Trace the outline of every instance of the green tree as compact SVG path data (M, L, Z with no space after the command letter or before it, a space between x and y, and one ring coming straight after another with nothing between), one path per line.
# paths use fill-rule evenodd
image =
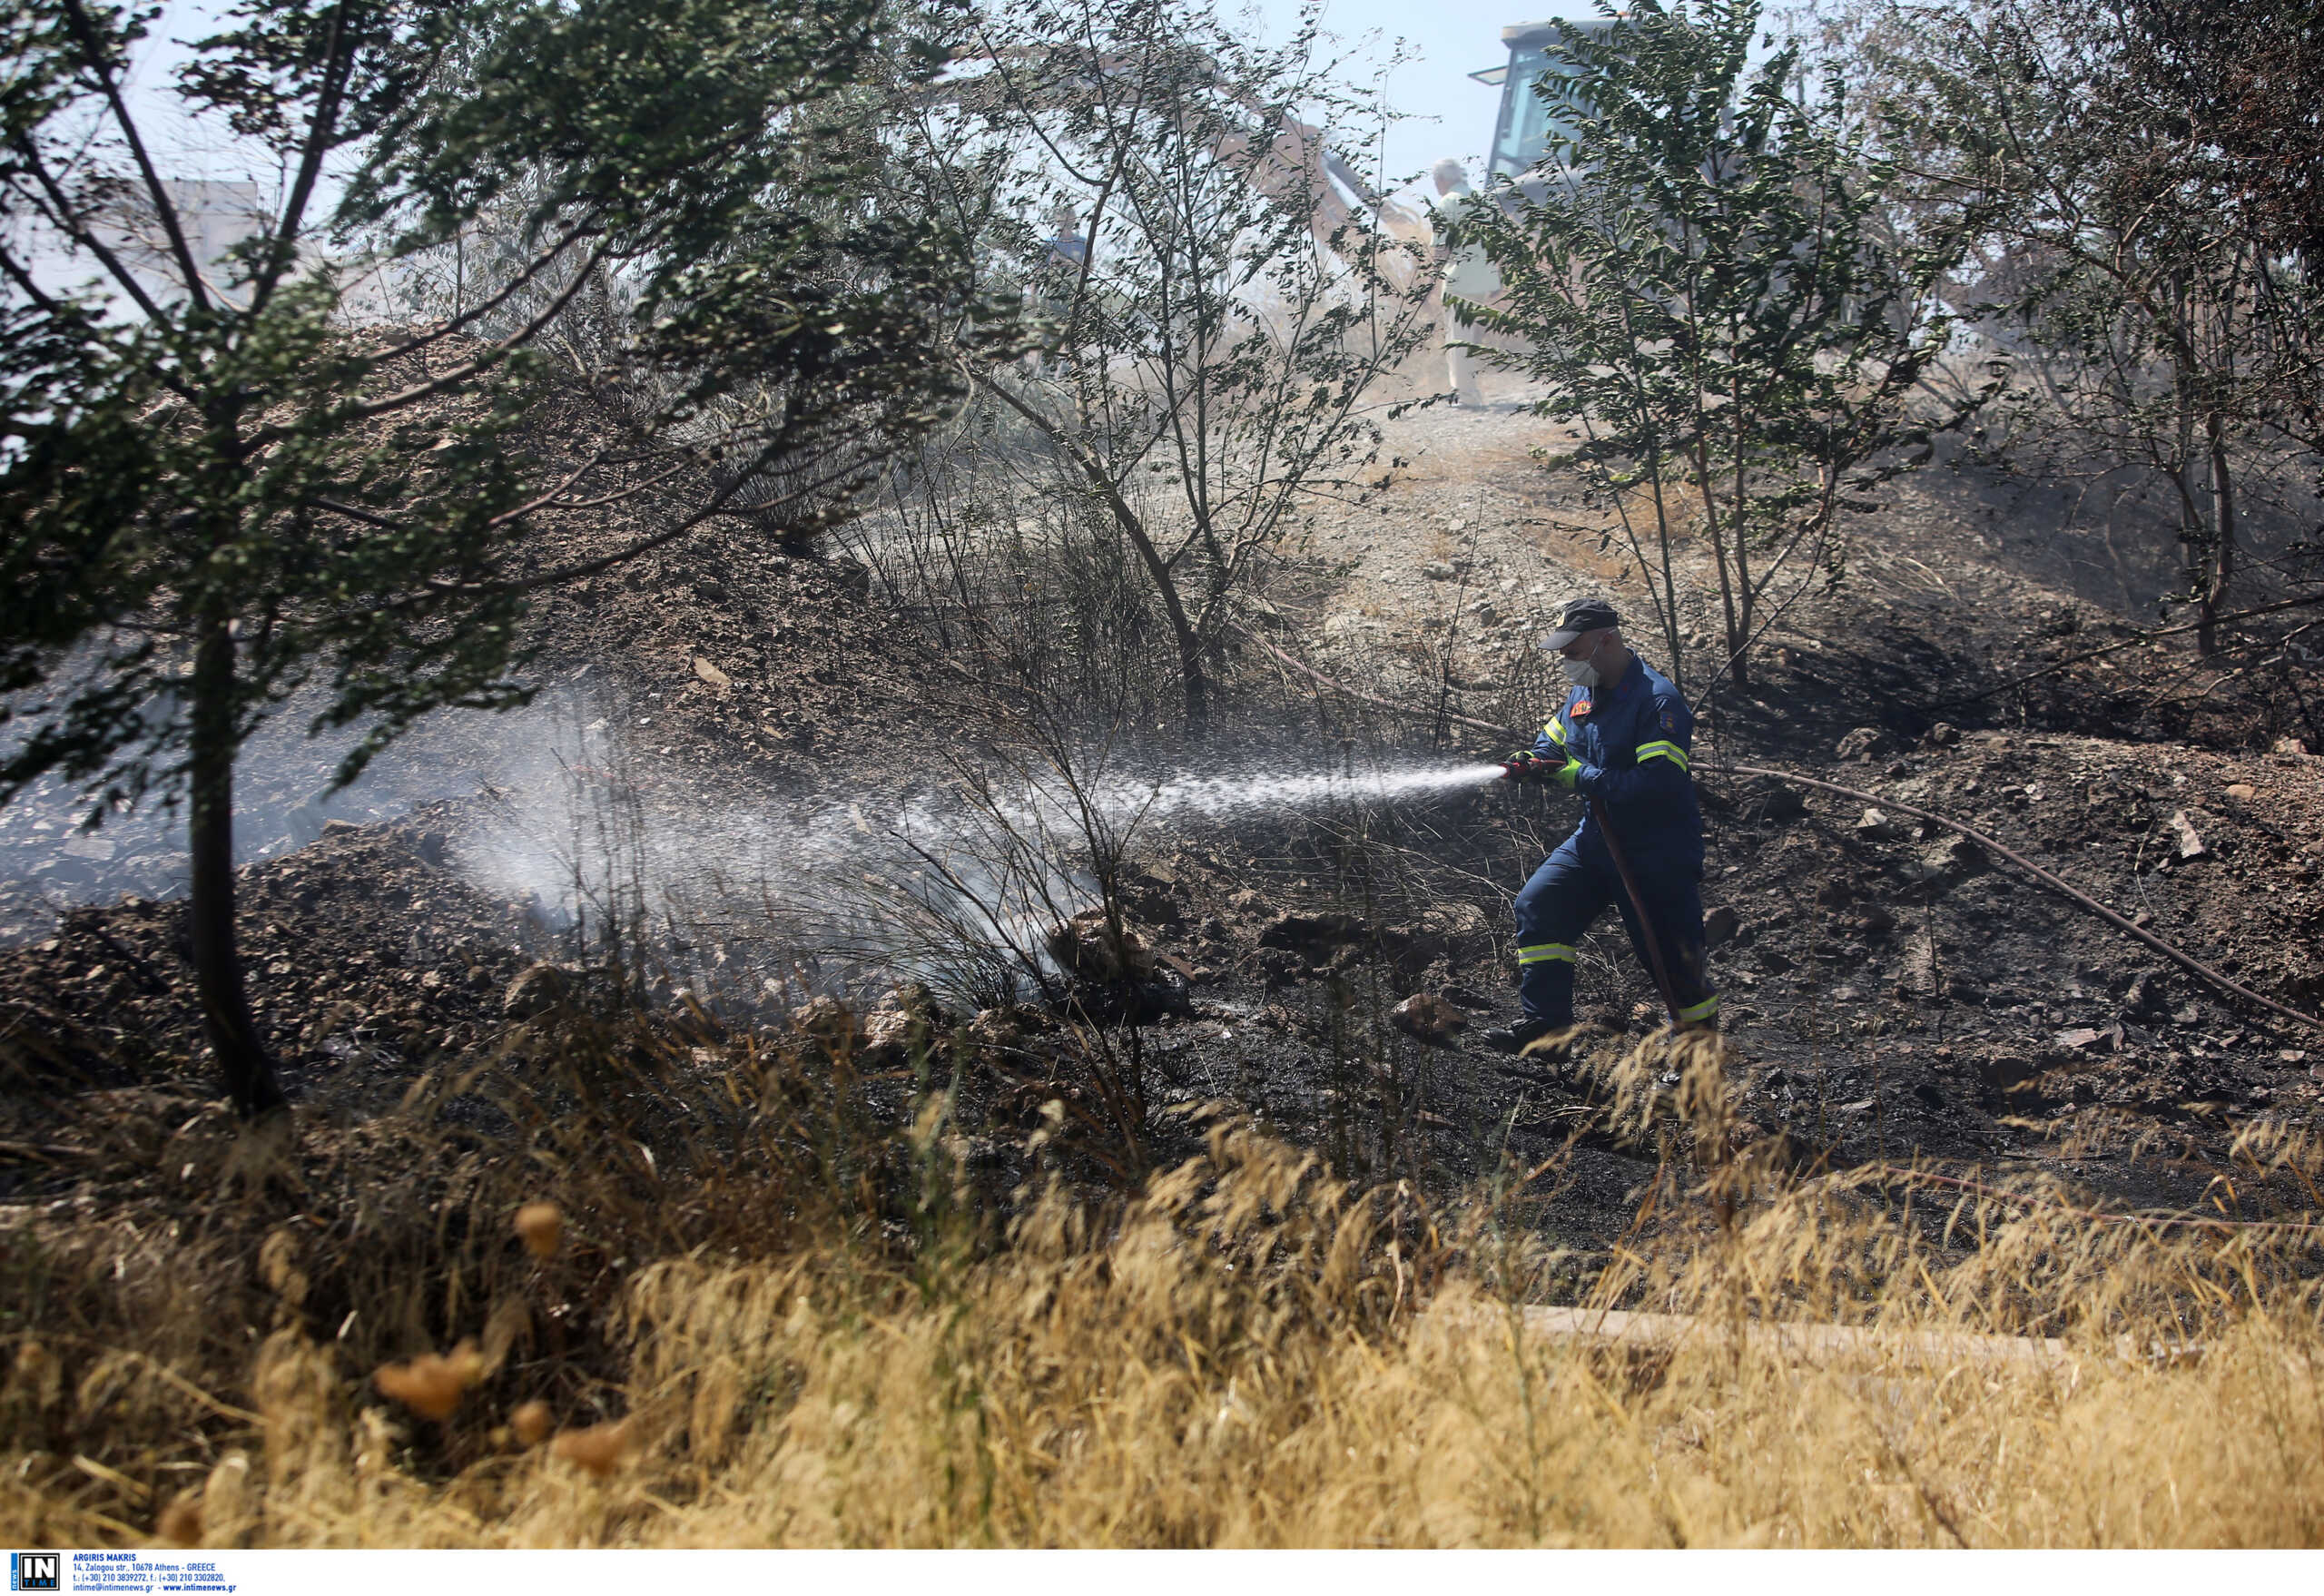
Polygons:
M1414 254L1375 223L1371 185L1330 143L1334 133L1377 126L1385 113L1375 89L1347 86L1310 17L1280 46L1255 45L1198 0L1008 0L979 13L948 91L923 98L912 144L927 205L975 241L983 281L1039 311L1044 351L1026 359L970 359L980 405L1001 413L1052 469L1035 492L1118 540L1163 612L1172 642L1185 726L1197 739L1207 723L1211 663L1236 596L1253 583L1322 499L1360 496L1379 447L1377 381L1426 339L1429 280Z
M1969 292L1986 301L1979 329L2012 363L2014 448L2062 478L2081 475L2112 501L2160 490L2204 654L2220 648L2219 617L2255 555L2252 527L2298 505L2287 491L2291 458L2318 446L2319 300L2316 289L2315 5L2255 0L2198 7L2146 0L2070 0L2031 7L2009 0L1954 7L1898 7L1860 32L1866 80L1890 104L1901 150L1923 192L1978 207L1988 220Z
M1502 335L1506 348L1472 346L1480 357L1538 378L1550 390L1536 410L1584 434L1573 457L1610 495L1653 596L1674 678L1684 681L1678 586L1671 548L1691 519L1708 543L1719 586L1727 675L1745 686L1749 649L1798 595L1841 569L1843 517L1876 507L1866 491L1927 457L1933 425L1958 425L1963 409L1931 419L1911 402L1924 369L1943 350L1953 326L1934 291L1963 251L1966 216L1935 208L1910 213L1890 204L1896 174L1835 87L1802 97L1796 46L1748 65L1761 9L1756 0L1709 0L1665 7L1647 0L1596 36L1564 26L1536 90L1554 103L1558 129L1543 166L1465 206L1458 229L1498 269L1504 293L1492 305L1455 301L1457 318Z
M138 801L184 802L192 863L191 941L208 1038L235 1107L255 1116L283 1102L249 1006L234 930L233 769L246 736L303 689L322 695L314 727L354 730L340 783L431 708L520 704L527 595L679 537L713 517L824 498L950 403L955 379L926 353L964 308L961 254L925 220L863 202L879 153L853 85L889 74L877 0L246 0L175 75L171 113L206 142L247 152L281 182L251 234L212 261L156 157L153 105L127 94L123 77L154 15L71 0L26 0L0 21L0 704L11 738L0 754L0 802L52 771L92 793L89 823ZM563 374L541 346L584 303L617 323L619 438L577 461L527 429L527 410ZM546 509L586 511L626 500L650 508L649 529L576 566L550 566L527 531ZM419 326L355 311L359 281L418 281L457 258L459 292L439 318Z

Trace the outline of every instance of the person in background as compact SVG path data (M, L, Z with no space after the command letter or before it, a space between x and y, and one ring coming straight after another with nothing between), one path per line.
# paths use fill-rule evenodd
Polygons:
M1485 303L1501 290L1498 273L1481 251L1472 246L1456 251L1445 241L1472 190L1461 162L1448 158L1436 162L1430 175L1438 194L1432 207L1437 240L1436 260L1448 265L1433 295L1433 306L1438 316L1443 346L1446 384L1456 403L1468 408L1483 404L1473 358L1460 343L1478 334L1456 326L1444 301L1449 298Z

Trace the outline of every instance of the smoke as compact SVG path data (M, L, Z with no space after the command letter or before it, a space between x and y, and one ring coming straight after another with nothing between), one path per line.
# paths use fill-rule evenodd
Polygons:
M1142 764L1098 744L932 772L903 791L883 778L808 772L772 788L745 773L678 763L649 740L650 702L622 705L576 676L522 712L438 715L387 751L352 788L325 795L329 776L351 734L312 741L297 734L298 715L281 715L248 744L238 774L238 852L246 863L307 845L333 820L378 824L448 796L481 804L450 840L450 862L484 893L529 909L537 924L566 937L576 955L661 968L685 985L849 990L908 976L950 993L994 998L1046 971L1049 929L1100 901L1101 876L1161 835L1413 803L1492 781L1498 768L1315 755L1286 769L1284 754L1226 756L1199 766ZM182 816L160 810L109 816L100 832L75 832L86 806L62 790L31 793L0 813L0 884L17 883L0 913L0 942L45 934L44 920L70 902L176 895L185 878Z
M552 750L553 770L503 796L490 822L454 845L458 865L489 894L531 903L579 945L659 961L680 984L844 990L904 978L990 1002L1051 969L1043 947L1049 927L1099 901L1102 872L1163 833L1403 803L1482 784L1499 775L1498 766L1401 764L1327 769L1128 769L1057 760L960 768L906 794L869 783L743 794L656 768L651 781L622 775L637 765L580 734Z

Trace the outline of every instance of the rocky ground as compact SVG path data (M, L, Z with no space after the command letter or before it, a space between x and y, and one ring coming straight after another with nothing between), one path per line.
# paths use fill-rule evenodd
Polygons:
M1866 539L1844 586L1802 598L1750 685L1706 699L1696 766L1710 826L1707 897L1744 1115L1811 1160L1920 1159L1954 1173L2046 1167L2112 1201L2179 1207L2210 1199L2240 1125L2315 1119L2324 1038L2235 1000L1956 836L1879 807L1898 800L1972 823L2235 979L2310 1013L2324 1004L2324 767L2278 676L2313 670L2279 628L2272 655L2198 675L2183 636L2075 661L2144 623L2012 557L1977 495L1900 497L1894 525ZM242 907L256 1005L294 1094L312 1115L351 1120L389 1111L421 1074L485 1064L527 1007L526 970L584 956L539 902L463 862L509 788L552 766L541 715L609 750L606 783L635 793L666 783L678 808L770 801L822 813L926 784L934 757L962 751L966 687L847 562L810 557L737 526L554 598L540 615L542 709L438 734L453 751L321 806L316 754L268 787ZM1156 1104L1226 1098L1357 1172L1459 1184L1508 1152L1532 1159L1588 1126L1584 1094L1480 1050L1474 1032L1514 1014L1508 898L1572 820L1567 799L1495 789L1387 807L1349 806L1144 835L1123 899L1160 987L1137 1036ZM1259 646L1242 647L1232 688L1277 763L1493 757L1540 714L1552 690L1529 636L1556 600L1586 586L1642 609L1637 566L1585 497L1530 458L1541 431L1505 389L1487 409L1419 411L1391 441L1411 468L1378 501L1318 518L1298 564L1248 617L1254 637L1403 711L1334 693ZM9 1071L0 1178L19 1203L105 1190L103 1125L137 1101L160 1135L207 1098L165 847L73 845L54 807L0 814L0 855L14 881L0 968L0 1057ZM978 1056L998 1060L977 1128L1004 1181L1045 1100L1097 1093L1074 1076L1055 1011L984 1015ZM1544 1224L1581 1241L1618 1229L1651 1154L1588 1135ZM1610 917L1584 951L1584 1007L1610 1031L1648 1023L1651 993ZM1872 793L1851 801L1732 774L1732 764L1779 765ZM724 989L753 1014L771 1013L764 951ZM1697 569L1681 628L1708 643L1710 586Z

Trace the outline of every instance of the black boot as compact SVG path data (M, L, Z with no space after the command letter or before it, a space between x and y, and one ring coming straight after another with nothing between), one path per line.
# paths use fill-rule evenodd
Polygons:
M1480 1039L1487 1048L1507 1054L1519 1054L1532 1041L1562 1029L1545 1020L1524 1020L1512 1026L1488 1028L1480 1034Z

